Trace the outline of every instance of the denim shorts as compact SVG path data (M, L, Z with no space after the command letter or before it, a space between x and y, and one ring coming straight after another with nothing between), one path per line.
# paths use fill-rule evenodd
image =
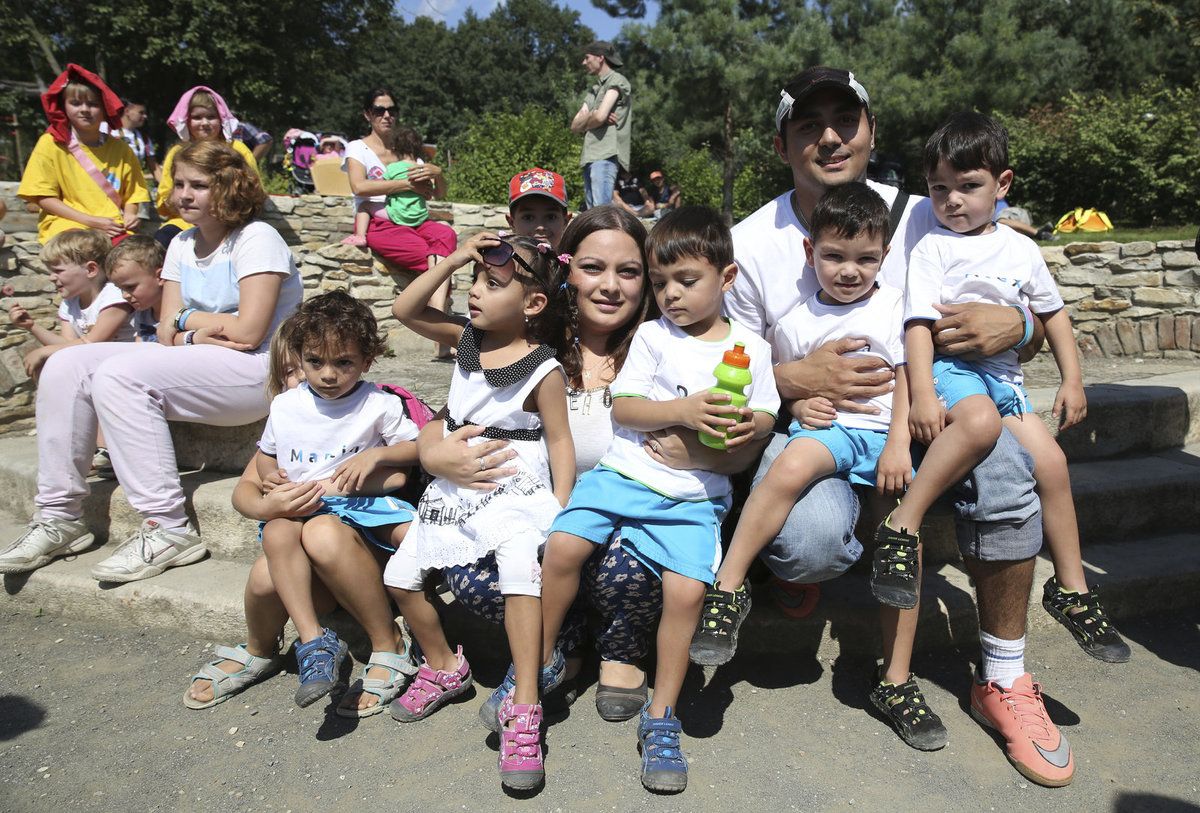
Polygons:
M662 571L667 570L712 585L721 560L721 523L729 507L729 497L718 500L683 501L670 498L609 468L598 466L577 481L568 504L553 522L550 532L564 532L603 546L616 531L620 532L622 546L661 578Z
M886 431L847 427L836 422L826 429L803 429L798 421L793 421L789 429L789 443L799 438L810 438L824 445L831 453L837 467L837 474L847 476L850 483L875 487L878 461L887 439Z
M969 362L953 357L938 357L933 364L934 385L938 396L948 411L964 398L975 395L985 395L993 401L1001 417L1020 415L1028 411L1028 395L1021 385L1004 381L993 375L978 369Z

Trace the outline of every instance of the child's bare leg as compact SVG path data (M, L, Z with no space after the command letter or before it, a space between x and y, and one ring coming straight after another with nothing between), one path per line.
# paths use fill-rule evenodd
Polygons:
M994 446L1001 430L1000 418L993 402L987 396L973 395L960 400L947 414L947 426L932 442L921 462L916 476L899 505L890 515L887 523L895 530L918 531L928 509L946 490L960 481Z
M106 448L106 445L102 429L98 425L97 429L96 442L96 446L99 448Z
M354 232L355 236L365 238L367 233L371 215L364 206L360 206L356 212L354 220Z
M1034 416L1028 415L1022 416L1011 416L1003 418L1003 423L1034 459L1034 474L1042 507L1043 526L1045 538L1050 550L1059 584L1068 591L1087 593L1088 589L1082 564L1079 534L1066 457L1043 423Z
M391 605L383 587L379 565L365 541L351 528L331 514L310 519L302 529L301 542L317 574L343 608L362 626L370 641L372 651L397 653L401 642L401 633L395 622ZM363 692L358 697L358 709L374 706L379 701L376 696ZM385 668L375 668L367 672L367 677L385 680L391 675ZM378 533L387 534L391 528L379 528Z
M275 519L266 523L262 532L262 543L272 581L281 600L297 629L301 642L308 642L320 636L323 630L317 618L312 596L313 570L307 554L301 544L302 521L287 519Z
M716 576L717 585L728 591L735 590L743 584L748 570L763 548L778 535L800 495L816 480L836 472L836 462L827 447L812 438L798 438L790 443L771 465L766 476L751 492L745 504L728 551Z
M512 657L515 674L515 687L513 693L513 702L517 704L534 704L539 702L539 675L541 664L542 626L542 611L540 599L536 596L520 595L506 595L505 600L505 614L504 623Z
M911 661L920 610L919 598L920 594L920 585L918 585L918 604L910 609L900 609L880 604L880 618L883 652L883 679L897 685L907 682L911 671ZM918 543L917 550L918 572L923 573L922 546Z
M425 590L406 590L389 586L388 590L396 602L415 639L421 647L425 658L431 668L438 671L451 672L458 668L457 656L451 649L446 639L436 608Z
M542 565L542 592L541 601L542 623L542 665L551 665L559 633L567 613L577 594L583 565L596 548L594 544L580 537L562 532L556 532L550 535L545 548Z
M654 689L649 712L650 717L660 718L665 716L667 707L676 707L689 662L689 646L698 623L706 587L705 583L665 570L662 575L663 607L657 638L657 669Z
M244 609L247 626L247 639L246 648L249 653L258 657L269 658L278 654L279 638L288 619L288 614L273 584L265 556L260 556L253 564L244 590ZM312 587L313 603L318 615L332 611L337 606L336 601L319 580L314 580ZM213 697L212 682L206 679L197 679L191 684L188 695L197 702L209 702ZM223 671L232 674L245 668L242 663L230 660L222 660L216 666Z

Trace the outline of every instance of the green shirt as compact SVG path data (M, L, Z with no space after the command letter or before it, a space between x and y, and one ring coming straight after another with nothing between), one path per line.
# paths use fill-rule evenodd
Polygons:
M414 227L418 226L428 220L428 210L426 200L419 194L413 191L387 195L386 209L389 219L396 224ZM416 163L405 161L398 161L387 165L383 176L385 180L407 179L409 170Z
M613 109L617 123L613 125L605 125L589 130L584 134L581 158L581 167L595 161L615 157L621 167L628 169L630 162L631 128L632 113L631 106L631 86L625 77L614 71L610 71L593 86L584 100L589 110L596 111L609 88L618 90L618 99Z

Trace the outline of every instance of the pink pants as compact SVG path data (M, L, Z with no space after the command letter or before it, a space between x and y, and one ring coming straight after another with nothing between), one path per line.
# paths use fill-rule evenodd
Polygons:
M453 229L444 223L428 219L416 228L396 224L387 219L371 216L367 233L367 246L390 262L403 268L420 273L428 269L428 257L432 255L444 257L452 253L457 246L457 236Z
M36 411L39 454L37 508L42 517L76 520L82 515L84 499L90 491L86 479L94 451L97 423L102 427L114 469L130 505L147 519L155 519L170 529L184 526L188 518L167 419L227 426L245 425L266 416L269 405L265 389L269 354L247 354L214 346L164 347L157 344L108 342L69 347L49 357L43 369L37 390Z

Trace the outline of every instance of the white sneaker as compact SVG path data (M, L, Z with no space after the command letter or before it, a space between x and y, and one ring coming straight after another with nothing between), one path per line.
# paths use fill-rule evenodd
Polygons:
M51 518L35 519L28 523L27 530L0 554L0 573L7 574L28 572L45 566L56 558L85 550L93 544L94 537L83 522Z
M92 577L99 581L124 583L153 577L158 575L168 568L189 564L204 558L207 553L198 533L190 524L181 530L167 530L154 520L145 520L139 530L131 535L112 555L92 568Z

